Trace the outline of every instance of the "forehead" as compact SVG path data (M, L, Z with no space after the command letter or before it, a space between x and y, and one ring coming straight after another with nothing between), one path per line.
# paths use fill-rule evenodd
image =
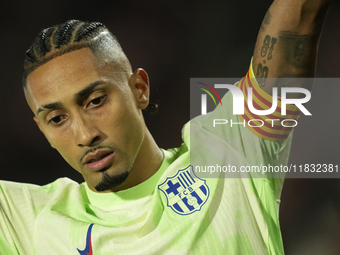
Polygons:
M26 93L28 102L31 108L34 112L41 104L45 104L57 101L60 101L61 97L65 97L70 94L72 95L80 90L83 87L91 83L105 78L104 76L97 66L96 60L92 52L89 48L83 48L57 57L49 61L32 72L27 78L27 89Z

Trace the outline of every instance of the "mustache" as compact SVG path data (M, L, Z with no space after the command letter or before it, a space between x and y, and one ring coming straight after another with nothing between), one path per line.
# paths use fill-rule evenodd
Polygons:
M94 152L99 149L109 149L113 151L115 151L117 150L113 147L111 146L99 145L97 146L96 146L92 148L90 148L84 152L84 154L79 158L79 162L81 165L81 163L84 158L85 157L90 153Z

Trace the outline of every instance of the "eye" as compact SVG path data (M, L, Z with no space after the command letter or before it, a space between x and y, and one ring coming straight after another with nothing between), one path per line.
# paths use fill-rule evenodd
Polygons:
M60 124L65 117L61 115L59 116L54 117L48 121L48 124L52 124L57 125L55 124Z
M89 106L97 106L101 104L106 97L106 95L93 99L94 100L90 101Z

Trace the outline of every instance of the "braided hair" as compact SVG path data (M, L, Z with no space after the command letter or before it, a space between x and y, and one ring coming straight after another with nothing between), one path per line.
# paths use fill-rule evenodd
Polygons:
M30 48L26 52L26 57L24 61L23 80L23 86L26 87L26 80L29 74L42 65L50 60L62 55L82 48L89 47L94 55L101 58L113 58L117 60L126 58L115 36L100 22L85 22L77 20L69 20L67 22L44 29L40 33L36 38Z

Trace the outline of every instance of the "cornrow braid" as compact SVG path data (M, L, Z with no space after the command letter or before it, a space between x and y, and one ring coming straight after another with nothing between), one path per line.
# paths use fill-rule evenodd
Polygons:
M60 30L60 33L55 36L54 38L56 42L55 45L56 48L60 48L61 46L65 45L71 41L73 33L74 33L74 29L79 25L80 21L76 20L69 20L71 21L67 21Z
M47 28L41 31L34 41L30 48L26 52L26 56L24 61L23 82L24 87L26 87L26 80L29 74L42 65L52 59L72 51L86 47L89 47L92 51L94 53L103 49L115 51L116 55L119 56L122 54L125 56L117 40L101 22L85 22L77 20L70 20L64 23Z
M48 46L50 45L46 44L46 35L49 30L48 29L44 29L39 37L39 38L41 41L41 54L45 54L44 55L48 52L50 47Z
M85 23L82 28L77 35L75 42L78 42L86 38L91 38L96 35L95 33L98 28L101 28L105 26L102 23L98 22L94 22L92 23Z

